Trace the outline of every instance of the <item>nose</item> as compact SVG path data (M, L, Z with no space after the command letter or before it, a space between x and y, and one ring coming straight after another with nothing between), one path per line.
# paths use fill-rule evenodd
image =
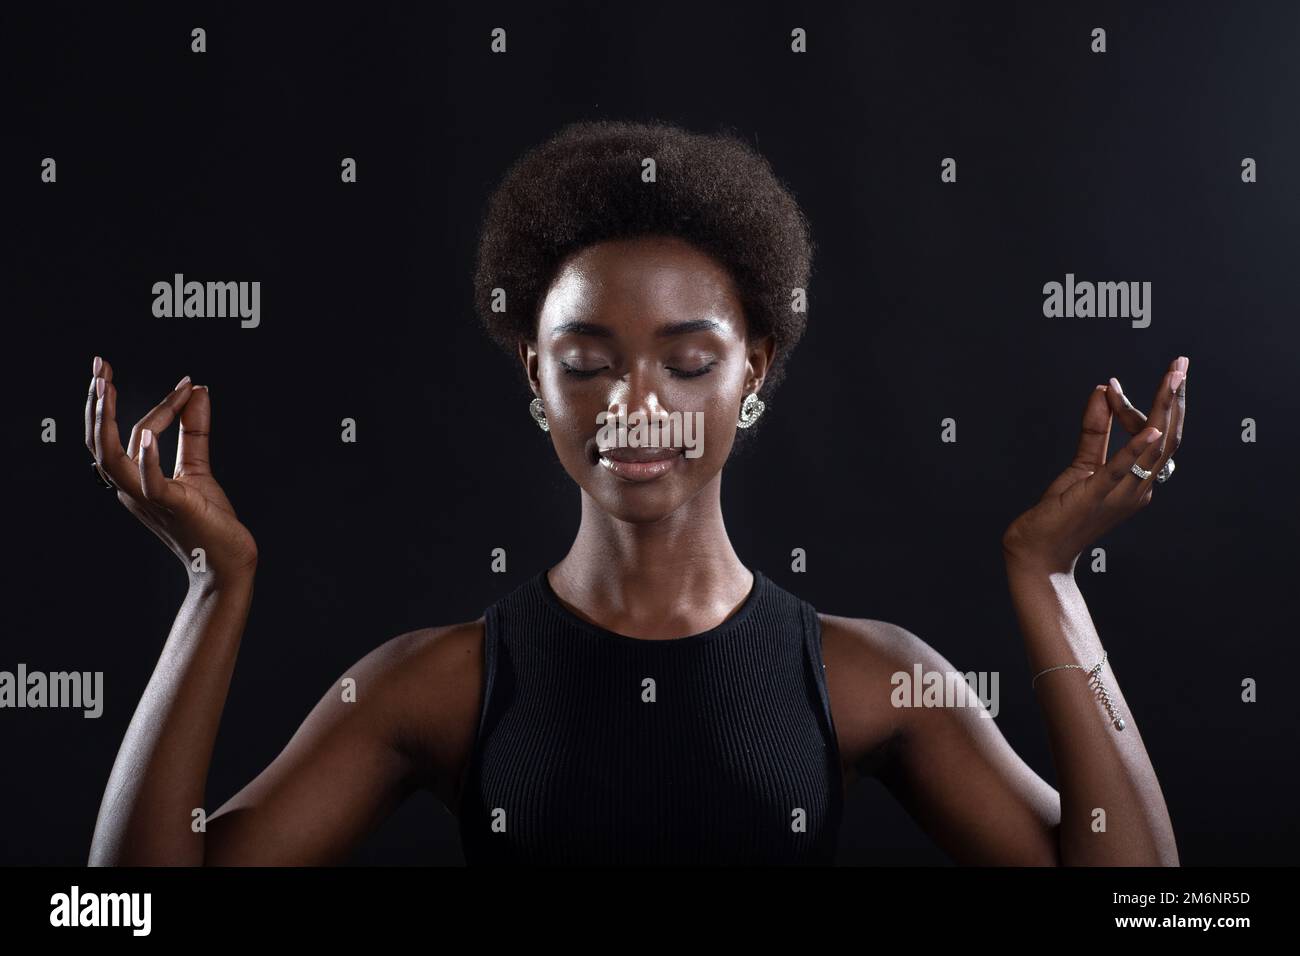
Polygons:
M608 410L612 416L618 413L620 405L626 406L626 413L629 417L639 411L646 417L647 421L662 418L668 414L659 397L660 387L658 376L652 371L639 364L630 368L628 372L611 387L608 403Z

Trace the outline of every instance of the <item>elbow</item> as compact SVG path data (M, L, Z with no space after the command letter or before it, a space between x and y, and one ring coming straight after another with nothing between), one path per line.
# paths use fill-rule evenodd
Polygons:
M205 865L203 846L199 847L197 856L190 847L168 848L156 846L132 846L122 842L112 843L102 840L92 841L86 867L126 867L179 866L196 867Z
M1035 866L1054 867L1065 866L1061 845L1061 827L1059 821L1045 825L1043 832L1042 840L1037 841L1037 850L1036 859L1029 864Z
M1120 845L1093 843L1065 848L1062 844L1059 826L1052 829L1052 843L1054 860L1046 865L1063 866L1113 866L1150 868L1161 867L1181 867L1177 848L1171 841L1141 845L1147 841L1135 841Z

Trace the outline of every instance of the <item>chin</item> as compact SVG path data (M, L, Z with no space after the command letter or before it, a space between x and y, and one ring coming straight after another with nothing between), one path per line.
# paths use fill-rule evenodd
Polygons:
M600 493L591 495L605 512L622 521L635 524L650 524L668 517L684 504L689 497L680 493L680 489L654 488L648 486L642 487L633 486L628 489L601 489Z

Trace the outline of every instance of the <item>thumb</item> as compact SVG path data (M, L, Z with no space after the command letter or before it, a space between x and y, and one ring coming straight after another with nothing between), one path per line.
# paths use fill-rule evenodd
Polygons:
M178 478L184 475L211 475L209 433L211 425L211 413L210 394L207 386L199 385L193 388L187 401L180 414L180 426L175 467L173 478Z
M1093 390L1085 407L1074 460L1074 464L1094 472L1106 463L1108 446L1112 424L1112 413L1106 397L1107 387L1099 385Z

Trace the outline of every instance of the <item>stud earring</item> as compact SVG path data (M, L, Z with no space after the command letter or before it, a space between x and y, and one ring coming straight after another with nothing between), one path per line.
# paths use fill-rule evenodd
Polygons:
M757 397L757 393L750 393L745 397L740 410L740 416L737 423L738 428L747 429L753 425L763 413L766 407L765 403Z
M549 423L545 415L544 404L539 397L535 397L531 402L529 406L530 415L544 432L549 432Z

